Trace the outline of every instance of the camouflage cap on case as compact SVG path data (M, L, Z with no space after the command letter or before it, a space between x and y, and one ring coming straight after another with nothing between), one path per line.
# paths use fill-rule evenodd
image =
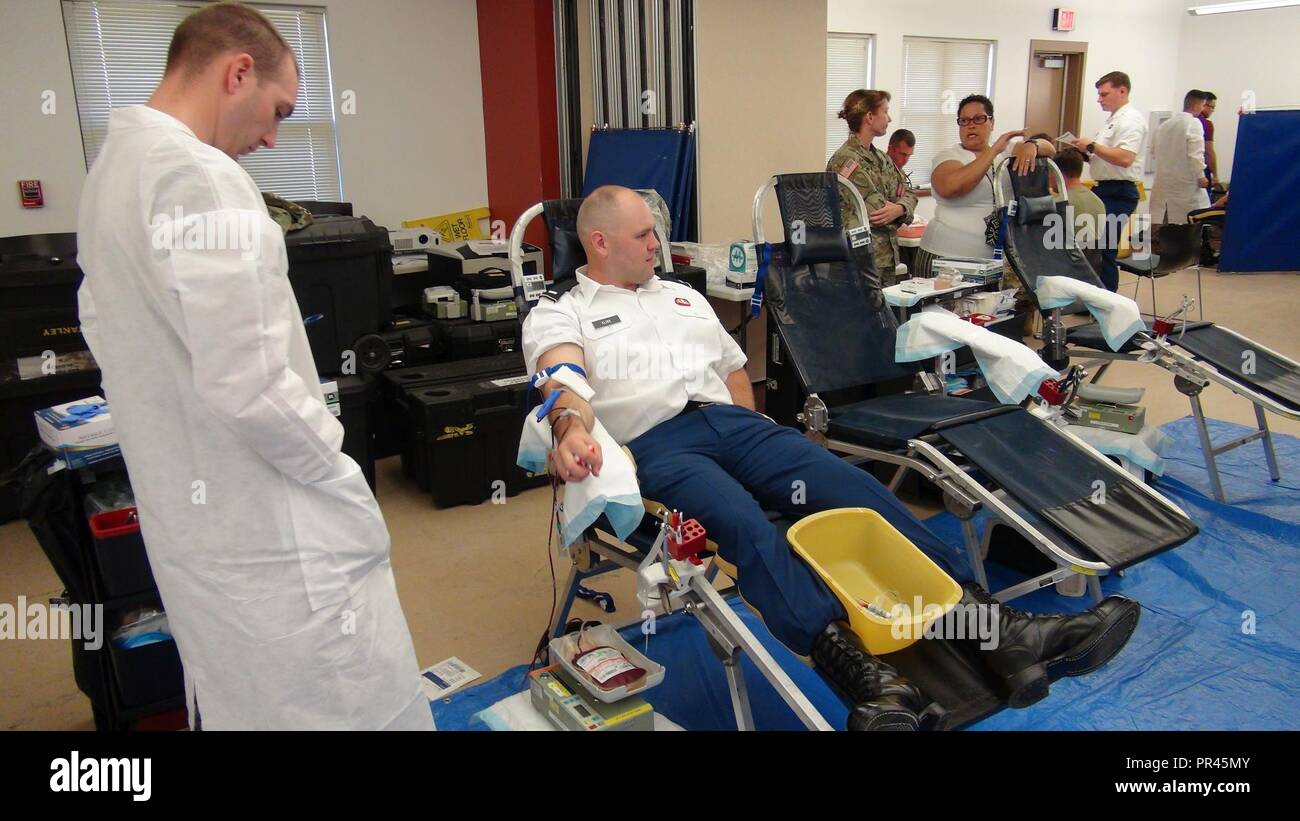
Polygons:
M300 204L288 201L274 194L263 192L263 197L271 217L281 228L286 233L302 229L312 224L313 220L312 216L308 210Z

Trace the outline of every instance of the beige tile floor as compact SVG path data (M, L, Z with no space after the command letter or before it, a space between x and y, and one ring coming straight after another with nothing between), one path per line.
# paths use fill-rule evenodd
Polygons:
M428 665L455 654L488 677L529 659L547 620L551 605L551 574L545 552L550 490L536 488L497 506L489 504L440 510L403 478L397 458L378 464L379 500L392 534L392 556L400 593L421 665ZM88 701L75 687L67 641L0 640L0 729L93 729ZM1300 358L1300 334L1292 308L1296 306L1300 278L1293 274L1225 275L1208 269L1203 273L1207 319L1217 320L1288 356ZM24 522L0 525L0 602L16 603L19 595L38 601L58 594L62 588ZM1173 389L1171 377L1150 365L1124 364L1113 366L1104 383L1145 387L1149 421L1159 424L1188 415L1187 400ZM1215 386L1204 395L1206 411L1211 417L1253 425L1252 405ZM1158 289L1162 307L1172 306L1183 292L1195 295L1195 273L1189 270L1160 281ZM630 573L621 572L604 577L597 586L612 593L623 611L634 605L634 584ZM1269 416L1273 430L1300 436L1300 422ZM567 566L556 561L555 572L562 582ZM598 614L589 604L578 603L583 613ZM1140 298L1146 310L1150 291L1144 287Z

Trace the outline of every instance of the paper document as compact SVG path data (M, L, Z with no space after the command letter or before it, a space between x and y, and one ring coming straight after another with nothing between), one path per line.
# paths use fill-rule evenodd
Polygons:
M456 657L452 657L421 671L421 685L426 696L431 700L443 698L449 695L481 677L481 674L471 668Z

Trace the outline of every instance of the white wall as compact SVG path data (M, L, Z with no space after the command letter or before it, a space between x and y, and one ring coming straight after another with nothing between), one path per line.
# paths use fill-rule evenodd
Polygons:
M1248 99L1259 107L1300 106L1300 50L1297 46L1297 35L1300 31L1300 7L1204 16L1183 15L1175 99L1166 107L1176 110L1181 106L1181 95L1191 88L1207 89L1218 95L1218 108L1212 119L1215 126L1215 145L1220 179L1230 180L1237 127L1238 111Z
M4 79L0 84L0 209L0 236L74 231L81 190L85 175L84 156L74 97L60 3L19 0L0 0L0 48L6 56ZM41 179L47 204L41 209L24 209L19 205L17 179ZM53 91L53 114L42 113L44 92Z
M397 228L402 219L411 219L488 205L487 180L476 0L328 0L326 4L332 71L336 100L346 88L356 91L357 114L338 117L340 156L346 198L378 223Z
M698 176L700 188L700 237L703 242L723 243L752 235L751 203L755 192L772 174L822 170L824 166L824 136L817 125L823 122L826 75L826 23L818 4L801 0L707 0L696 4L696 81L699 130ZM767 230L779 233L779 222L768 221Z
M827 31L876 34L875 87L898 94L903 78L903 37L908 36L938 36L997 41L993 99L997 115L997 133L1023 126L1031 39L1082 41L1089 45L1084 68L1083 135L1094 135L1099 129L1105 116L1097 104L1092 85L1096 78L1113 69L1127 72L1133 82L1132 101L1137 108L1147 114L1154 108L1168 109L1176 95L1181 109L1182 90L1178 90L1179 38L1187 0L1071 0L1067 7L1076 9L1076 24L1073 33L1054 32L1051 28L1052 9L1064 4L1055 0L998 0L993 3L968 0L828 0ZM924 216L933 214L933 201L926 196L917 212ZM894 127L905 127L896 114Z
M356 114L337 116L344 197L377 222L395 228L399 221L487 205L487 184L475 0L326 0L328 36L336 103L345 89L356 92ZM60 7L58 0L0 0L0 41L7 60L0 101L4 124L0 137L0 183L8 194L0 193L0 235L73 231L85 168ZM44 183L47 206L31 211L19 206L15 180L39 177ZM55 91L55 114L42 114L42 91Z

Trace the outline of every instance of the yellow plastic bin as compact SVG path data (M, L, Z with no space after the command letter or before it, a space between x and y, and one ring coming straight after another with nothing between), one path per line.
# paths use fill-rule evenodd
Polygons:
M866 508L843 508L816 513L791 526L787 537L793 549L820 575L844 606L851 626L872 654L881 655L901 650L923 636L926 626L953 608L962 598L961 586L874 510Z

